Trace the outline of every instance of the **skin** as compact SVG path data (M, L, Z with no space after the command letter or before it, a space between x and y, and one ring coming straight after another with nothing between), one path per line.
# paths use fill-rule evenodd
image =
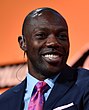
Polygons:
M28 61L28 70L31 75L40 80L45 80L43 79L49 78L58 74L65 67L69 52L69 45L68 28L66 22L62 16L56 12L48 9L43 11L39 14L34 16L31 15L27 20L25 20L24 32L23 30L24 37L24 41L21 36L20 38L19 36L19 43L21 48L26 52Z

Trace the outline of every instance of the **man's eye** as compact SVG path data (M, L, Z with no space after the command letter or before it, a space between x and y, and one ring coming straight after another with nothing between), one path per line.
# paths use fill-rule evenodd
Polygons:
M36 33L36 38L41 39L42 39L46 38L46 34L44 33L38 33L37 35Z
M56 36L60 39L63 40L67 40L68 36L63 34L63 35Z

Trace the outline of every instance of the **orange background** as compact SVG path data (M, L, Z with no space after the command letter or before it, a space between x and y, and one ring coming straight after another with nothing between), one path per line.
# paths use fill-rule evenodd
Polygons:
M89 43L89 0L0 0L0 65L9 64L20 62L21 62L24 60L23 57L23 51L20 50L17 40L18 36L21 35L22 24L25 16L29 13L28 12L36 8L41 7L50 7L55 9L61 13L66 19L68 23L69 27L69 33L71 45L69 58L68 61L69 62L74 54L80 50L85 44Z

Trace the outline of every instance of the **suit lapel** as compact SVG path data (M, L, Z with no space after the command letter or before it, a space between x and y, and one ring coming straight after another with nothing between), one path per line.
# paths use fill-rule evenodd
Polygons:
M14 98L11 100L10 101L12 102L8 102L9 104L9 110L22 110L24 106L24 97L26 84L26 78L23 82L16 87L15 88L14 90L13 88L13 94L12 94ZM11 105L11 103L12 103L12 104Z
M49 96L47 101L46 101L44 106L44 110L47 110L49 107L49 110L51 110L53 108L57 101L60 101L61 99L68 91L75 82L77 74L75 74L75 72L68 67L67 66L65 70L62 70L64 71L60 73L62 74L60 75L55 83L55 84Z

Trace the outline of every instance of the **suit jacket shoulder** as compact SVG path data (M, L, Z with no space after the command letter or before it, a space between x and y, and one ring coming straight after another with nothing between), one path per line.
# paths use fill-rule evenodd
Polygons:
M61 72L61 74L58 78L58 79L55 84L52 91L49 96L48 99L45 104L44 109L45 110L54 110L52 109L57 110L54 108L58 108L60 110L62 106L63 107L69 107L64 110L89 110L89 71L81 68L72 68L68 66Z
M23 104L21 103L23 103L24 93L25 93L26 79L23 81L21 81L23 82L18 85L14 87L13 87L2 94L0 96L0 110L20 110Z
M78 74L78 78L76 79L81 80L87 78L89 78L89 70L82 68L77 68Z

